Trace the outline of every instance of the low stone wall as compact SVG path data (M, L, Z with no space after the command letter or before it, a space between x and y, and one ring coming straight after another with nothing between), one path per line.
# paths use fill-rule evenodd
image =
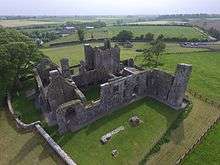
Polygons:
M40 121L34 122L30 124L26 124L19 119L16 115L15 111L14 110L11 103L11 96L8 92L7 99L7 104L9 112L14 120L16 121L17 128L21 129L25 131L34 131L36 130L45 140L57 155L63 160L65 164L72 165L76 165L76 164L62 149L50 136L41 126L40 123L41 123Z
M61 158L66 164L71 165L76 165L76 164L62 149L50 136L39 124L36 124L35 127L37 131L45 140L50 146Z

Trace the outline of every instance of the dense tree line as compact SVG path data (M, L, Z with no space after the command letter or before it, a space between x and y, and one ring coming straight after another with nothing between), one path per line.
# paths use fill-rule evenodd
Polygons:
M218 40L220 40L220 31L219 31L213 27L209 29L208 32L210 35Z
M23 34L31 38L36 41L41 40L39 41L47 42L57 39L63 35L58 34L54 32L45 31L47 32L41 31L34 31L32 32L22 32Z
M174 14L170 15L161 15L157 17L157 20L164 19L183 19L198 18L219 18L220 16L220 14Z
M67 22L61 26L64 26L62 27L68 26L72 26L78 29L80 29L88 27L88 26L91 27L97 28L106 27L106 23L101 21L89 22L69 22L71 21Z
M24 35L14 30L4 29L0 29L0 83L0 101L1 103L8 90L13 90L15 92L18 87L19 87L20 77L25 76L28 74L32 73L32 70L35 62L39 61L43 56L43 54L38 50L37 46L33 43L31 39Z

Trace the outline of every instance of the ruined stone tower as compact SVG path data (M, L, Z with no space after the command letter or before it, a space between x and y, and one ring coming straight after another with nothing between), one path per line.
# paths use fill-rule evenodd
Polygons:
M100 70L104 70L109 73L117 73L120 69L120 48L114 47L116 48L112 48L109 40L106 40L103 47L97 47L93 48L88 44L87 43L84 47L85 57L86 69L89 70L93 70L95 69Z

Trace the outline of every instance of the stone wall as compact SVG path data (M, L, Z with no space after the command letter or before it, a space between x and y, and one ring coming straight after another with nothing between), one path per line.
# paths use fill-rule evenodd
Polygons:
M100 94L100 100L94 104L90 105L83 104L80 100L73 100L62 105L56 110L57 116L57 121L59 126L59 130L62 134L67 131L75 131L115 110L122 106L128 105L128 104L146 96L154 98L159 101L172 107L179 110L184 107L184 101L186 86L189 76L191 72L191 66L183 64L178 64L177 69L175 76L159 70L152 70L140 71L133 69L135 72L132 74L122 78L107 82L101 85ZM181 104L172 104L178 102L178 98L182 100ZM177 81L181 76L181 82L177 86ZM173 97L173 91L176 91L175 96L178 97ZM180 76L178 72L185 73ZM171 96L174 98L170 100Z
M11 96L8 92L7 99L7 103L8 109L11 115L16 122L17 128L21 129L23 131L37 131L44 139L47 143L53 150L61 159L65 164L70 165L76 165L76 164L62 149L50 136L41 126L41 122L39 121L34 122L29 124L27 124L21 121L16 115L11 103Z

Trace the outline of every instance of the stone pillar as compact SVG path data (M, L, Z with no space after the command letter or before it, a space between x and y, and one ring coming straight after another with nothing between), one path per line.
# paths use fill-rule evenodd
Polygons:
M63 76L66 78L70 78L71 74L69 66L69 60L66 58L64 58L60 60L61 67Z
M192 65L184 64L178 64L176 70L175 77L168 96L168 103L172 106L173 106L178 109L181 108L183 108L183 100L185 96L185 92L187 88L188 81L190 77L192 70Z
M92 47L88 44L85 44L84 46L84 50L85 58L86 68L87 70L91 70L94 69L94 51Z
M104 44L104 48L106 49L110 49L111 47L111 43L110 39L105 39Z
M58 75L59 77L59 71L57 70L53 70L49 72L50 78L53 79L57 77Z

